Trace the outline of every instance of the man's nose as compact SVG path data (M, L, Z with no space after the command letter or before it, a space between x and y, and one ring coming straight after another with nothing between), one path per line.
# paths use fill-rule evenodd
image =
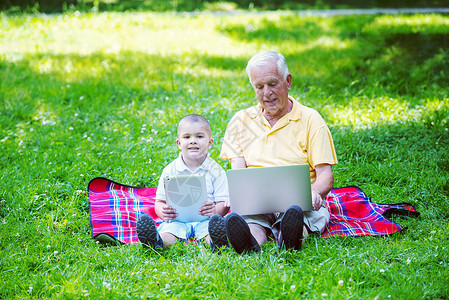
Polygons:
M270 87L269 85L265 85L264 88L263 92L265 96L267 96L271 95L272 92Z

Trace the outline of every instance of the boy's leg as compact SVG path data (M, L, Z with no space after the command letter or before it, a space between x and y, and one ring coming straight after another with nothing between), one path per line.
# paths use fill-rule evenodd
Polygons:
M208 232L209 234L206 238L206 240L211 247L211 249L213 252L218 248L227 247L229 246L226 233L225 224L225 220L221 215L217 214L215 214L210 218L208 226Z
M147 248L150 246L154 248L154 249L159 248L163 248L163 241L157 230L156 226L153 219L147 214L142 214L144 215L139 216L136 227L138 238L145 248Z
M163 245L164 249L166 249L172 244L178 241L179 240L176 236L171 233L167 232L162 232L164 233L160 233L160 235L163 241Z
M210 221L208 220L203 220L205 221L190 223L192 224L192 228L191 237L195 237L197 241L203 240L204 239L209 246L211 241L209 231Z
M173 221L171 222L164 222L158 226L158 232L162 237L164 245L164 249L168 248L171 245L179 240L186 240L189 238L191 229L190 223L186 223L182 222Z
M211 237L210 239L210 235L207 235L203 238L207 245L209 245L211 248L212 252L215 252L217 249L212 242Z

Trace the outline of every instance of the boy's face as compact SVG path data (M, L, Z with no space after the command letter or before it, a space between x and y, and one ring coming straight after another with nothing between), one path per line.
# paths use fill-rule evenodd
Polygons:
M178 138L176 141L177 144L182 153L184 160L191 160L198 161L202 162L207 154L208 150L212 147L213 140L207 127L199 122L191 122L185 121L180 124L178 131Z

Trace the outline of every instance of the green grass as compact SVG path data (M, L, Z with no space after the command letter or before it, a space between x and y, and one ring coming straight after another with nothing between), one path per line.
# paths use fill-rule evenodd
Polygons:
M443 15L347 16L327 18L274 14L219 17L200 15L195 17L139 13L112 13L90 14L66 13L51 15L0 15L0 273L0 298L226 298L395 299L447 299L448 295L449 141L448 63L449 59L449 18ZM177 245L163 254L145 253L139 245L104 247L95 243L90 234L86 186L95 176L104 176L124 184L155 188L162 167L176 157L175 133L177 121L187 113L201 113L211 121L215 142L210 154L226 168L230 166L217 158L227 123L235 112L257 102L243 70L249 57L262 48L277 50L285 54L294 79L291 95L320 112L330 125L340 163L333 168L337 186L358 185L376 202L387 203L410 202L422 215L418 218L394 218L408 230L388 237L310 238L300 253L279 252L273 243L265 245L263 253L240 256L231 250L217 256L203 247Z

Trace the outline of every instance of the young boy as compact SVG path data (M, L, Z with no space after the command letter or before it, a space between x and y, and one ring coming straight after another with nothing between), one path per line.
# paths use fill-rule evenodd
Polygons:
M195 237L199 240L205 238L207 243L211 246L212 250L227 244L225 232L219 229L224 227L218 226L210 230L216 245L211 244L209 233L209 219L199 222L184 223L173 220L178 216L177 211L166 203L164 180L165 176L197 174L205 174L208 200L202 206L199 211L200 215L212 217L214 224L220 223L223 216L229 211L229 207L224 205L228 197L228 187L226 174L222 167L209 156L208 151L211 147L213 142L209 123L205 117L195 114L191 114L182 118L178 125L176 142L181 152L177 158L164 168L160 179L156 194L155 210L157 215L164 221L156 228L154 221L150 216L145 214L140 216L137 223L137 232L139 240L145 247L161 248L165 249L178 240Z

